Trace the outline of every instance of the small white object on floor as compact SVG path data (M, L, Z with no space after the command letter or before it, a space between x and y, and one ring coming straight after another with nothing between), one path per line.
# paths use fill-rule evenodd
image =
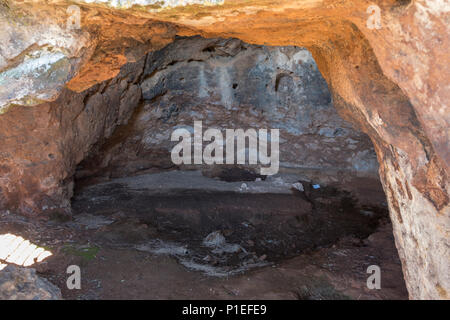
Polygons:
M295 183L291 186L299 191L303 192L304 191L304 187L302 183L298 182Z
M246 183L242 183L241 187L238 189L241 191L247 191L248 189L248 187Z
M221 232L222 231L214 231L206 236L203 241L203 245L207 247L213 248L212 252L217 254L230 253L234 253L244 249L240 245L236 244L231 244L227 243L225 238Z
M203 241L203 244L208 247L216 247L222 245L226 242L225 238L220 231L215 231L213 232L212 232L205 237Z

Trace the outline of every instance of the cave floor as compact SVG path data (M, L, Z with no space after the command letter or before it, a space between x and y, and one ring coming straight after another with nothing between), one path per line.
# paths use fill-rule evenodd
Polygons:
M250 182L225 183L206 180L194 173L182 173L191 177L187 180L176 177L152 175L116 180L83 188L77 192L73 202L74 215L69 219L56 215L45 221L36 222L10 214L0 218L0 234L10 233L19 235L51 251L53 255L34 265L39 275L50 280L60 288L65 299L408 299L400 264L386 210L379 202L381 197L369 180L354 179L346 182L354 189L373 189L371 202L331 183L314 190L310 181L301 181L305 191L293 190L287 176L268 181ZM378 265L381 269L381 290L368 290L366 283L369 274L365 272L369 265ZM81 269L81 289L68 290L66 284L68 276L66 270L69 265L78 265ZM185 185L180 190L179 181L190 181L191 186L201 186L202 191ZM157 181L165 181L164 187Z

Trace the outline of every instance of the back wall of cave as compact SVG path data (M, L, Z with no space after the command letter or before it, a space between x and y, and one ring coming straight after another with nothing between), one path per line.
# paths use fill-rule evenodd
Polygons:
M365 134L355 131L349 122L342 120L333 106L328 88L308 50L295 47L269 47L249 45L235 39L207 39L199 37L180 38L166 47L147 56L140 86L143 100L128 124L120 127L106 143L102 145L79 165L76 178L95 176L121 177L136 173L180 168L171 161L171 151L178 142L170 141L171 133L178 128L184 128L193 133L194 121L202 121L203 129L216 128L224 132L229 128L275 128L280 130L280 170L299 171L345 172L377 178L377 159L370 140ZM202 169L211 170L205 164Z

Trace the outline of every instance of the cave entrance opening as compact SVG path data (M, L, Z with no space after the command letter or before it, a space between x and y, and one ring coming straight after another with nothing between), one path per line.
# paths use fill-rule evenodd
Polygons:
M199 37L179 38L167 47L148 55L140 84L142 95L141 102L127 124L120 126L106 142L96 147L78 167L76 174L76 189L72 204L76 223L96 232L90 235L92 241L102 246L129 247L148 254L173 256L188 269L219 277L239 274L254 268L263 268L312 251L335 246L341 241L356 247L370 247L366 239L389 221L386 200L379 180L377 159L370 139L364 134L357 131L337 114L328 88L309 50L298 47L271 47L251 45L236 39L206 39ZM180 128L194 134L194 121L202 121L203 127L219 129L278 129L280 133L279 144L279 171L274 175L262 175L258 165L240 165L174 164L170 152L179 141L171 141L171 133ZM395 254L392 233L387 225L384 235Z

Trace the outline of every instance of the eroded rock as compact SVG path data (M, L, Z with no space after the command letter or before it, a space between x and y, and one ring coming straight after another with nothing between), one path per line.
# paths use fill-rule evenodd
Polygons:
M36 275L36 270L31 268L23 268L12 265L8 265L4 269L0 271L0 300L58 300L62 299L60 289L48 281L48 280Z
M207 39L200 37L190 37L177 40L166 47L148 55L142 79L141 88L144 101L142 108L138 110L129 124L117 130L111 141L102 147L97 154L84 160L77 174L78 178L95 176L120 177L146 170L162 170L175 167L171 159L171 151L177 142L170 141L171 133L178 128L185 128L193 133L194 121L202 121L203 130L217 127L224 135L226 129L245 129L276 128L280 130L280 164L283 169L343 171L349 173L376 177L378 168L375 153L367 136L354 130L350 124L340 118L333 106L330 93L310 53L306 49L294 47L270 47L249 45L236 39ZM210 170L210 166L204 165L204 170ZM190 167L182 165L176 168Z
M262 2L235 1L218 6L179 7L150 12L133 7L126 11L117 11L96 5L81 5L83 30L99 37L100 41L89 61L79 65L78 73L67 86L75 91L97 93L92 97L92 107L103 100L104 81L117 77L120 68L128 62L137 61L147 52L159 49L173 41L175 34L184 36L198 34L210 37L238 38L249 43L283 46L294 45L306 47L311 51L331 91L335 107L341 115L371 137L380 163L380 175L389 203L395 238L403 265L405 278L411 298L448 299L450 290L449 241L448 233L450 220L448 171L450 160L448 103L450 99L448 59L450 6L447 2L438 0L399 1L393 0L367 1L325 1ZM3 145L0 150L1 166L0 202L4 208L17 209L26 213L41 212L46 205L68 207L70 183L76 164L86 157L91 146L113 131L117 103L112 103L114 112L102 105L94 108L96 116L82 111L87 93L76 94L62 89L58 102L42 104L35 108L14 107L0 117L0 134ZM65 22L68 2L57 1L46 6L45 14L54 22ZM25 56L27 45L20 45L4 58L8 50L2 41L3 72L19 67L8 62ZM374 3L380 6L381 29L368 28L368 7ZM11 10L23 10L27 13L37 10L35 1L10 1ZM38 28L29 28L33 39L30 44L44 38L45 32ZM1 95L8 101L18 100L13 91L4 90ZM30 85L39 98L41 86ZM105 111L114 119L103 120ZM53 31L48 34L51 39L59 33ZM11 27L16 21L10 20L5 23ZM39 19L30 15L32 22ZM61 80L70 78L65 73Z

